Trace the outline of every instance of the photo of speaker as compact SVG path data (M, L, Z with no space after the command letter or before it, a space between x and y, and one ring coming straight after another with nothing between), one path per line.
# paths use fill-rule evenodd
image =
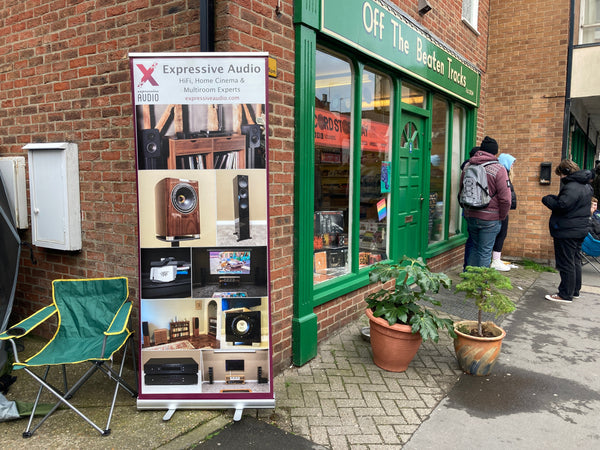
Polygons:
M268 382L268 377L263 377L263 375L262 366L259 366L257 370L257 382L260 384L264 384Z
M162 137L158 129L145 129L141 131L141 145L144 161L144 169L162 169L164 165L163 163L166 159L166 155L163 155L162 146Z
M198 317L194 317L193 320L193 333L194 337L198 337L200 333L199 332L199 319Z
M235 225L235 233L238 241L250 239L250 226L249 203L249 182L248 175L236 175L233 180L234 211Z
M244 312L226 312L225 315L226 337L226 342L239 343L247 345L261 342L261 315L260 311L248 311Z
M143 347L147 347L150 346L150 340L148 323L149 322L145 321L142 323L143 344Z
M260 125L255 124L241 125L241 133L246 136L246 152L247 158L246 168L263 168L259 160L257 153L261 146L261 137L262 131Z
M158 239L168 241L176 241L200 238L200 221L198 195L198 181L193 181L174 178L164 178L155 185L155 205L156 235Z

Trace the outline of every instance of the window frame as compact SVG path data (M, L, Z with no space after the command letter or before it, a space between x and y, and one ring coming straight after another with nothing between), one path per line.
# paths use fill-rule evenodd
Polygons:
M479 35L478 28L479 0L463 0L462 5L461 19L473 32Z

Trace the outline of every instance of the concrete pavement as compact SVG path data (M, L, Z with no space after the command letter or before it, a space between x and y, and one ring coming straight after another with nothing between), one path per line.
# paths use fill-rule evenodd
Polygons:
M492 376L480 378L462 374L457 364L451 339L443 334L439 343L424 343L407 371L399 374L382 371L372 363L370 344L361 338L360 329L367 324L366 318L362 317L319 345L318 357L302 367L291 367L275 378L276 406L275 410L245 410L244 428L231 426L233 410L178 410L168 422L162 420L165 411L138 411L132 398L124 393L120 394L111 426L111 436L102 437L69 410L59 411L28 440L20 437L26 425L25 420L0 423L0 441L5 449L86 448L90 449L121 448L171 449L210 448L217 441L206 438L218 433L227 444L218 448L275 448L284 442L288 450L314 448L353 449L502 448L596 448L600 432L597 425L600 414L600 335L596 320L600 313L600 275L584 265L584 287L581 298L571 305L557 304L544 300L544 294L555 292L559 279L558 274L536 272L522 268L507 272L515 288L508 293L517 303L517 310L501 322L508 332L499 361ZM105 398L93 399L93 393L104 390L104 377L98 377L97 383L78 393L78 400L93 417L105 412L111 396L108 385ZM477 313L474 308L450 292L443 292L444 311L453 317L469 319ZM25 373L16 372L18 379L7 395L8 400L31 400L35 394ZM260 419L259 426L250 426L255 418ZM458 268L449 275L458 279Z

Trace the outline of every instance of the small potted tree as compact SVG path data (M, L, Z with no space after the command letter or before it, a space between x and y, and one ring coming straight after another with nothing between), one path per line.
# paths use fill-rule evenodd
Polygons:
M404 257L399 263L391 264L380 263L375 265L370 273L370 281L385 283L393 280L393 286L389 288L383 287L378 291L370 294L365 299L368 306L366 313L370 323L370 340L373 352L373 359L376 365L387 371L400 372L405 371L417 352L423 340L430 339L437 343L439 336L439 329L446 329L451 336L455 337L452 320L448 318L441 318L431 309L425 306L426 302L439 307L440 303L430 295L438 292L441 286L449 288L452 282L446 274L431 272L423 260ZM411 288L411 283L415 284L417 288Z
M512 312L515 308L514 302L499 290L504 289L512 289L510 279L500 273L496 269L490 268L468 266L464 272L460 274L462 281L455 286L455 292L465 292L465 298L474 300L478 310L478 321L460 321L453 324L456 334L454 345L459 365L464 372L474 375L484 376L491 373L501 349L502 341L506 334L503 329L490 321L482 322L482 312L495 313L495 317Z

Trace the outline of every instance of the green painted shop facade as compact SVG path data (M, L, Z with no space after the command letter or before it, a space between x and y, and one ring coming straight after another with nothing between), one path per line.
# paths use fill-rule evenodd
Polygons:
M316 355L318 323L314 308L367 285L370 266L378 261L397 260L404 255L430 258L463 244L467 237L456 198L460 165L474 143L481 77L474 65L435 38L392 5L372 0L304 0L296 2L295 17L296 44L295 155L295 287L293 326L293 363L301 366Z

